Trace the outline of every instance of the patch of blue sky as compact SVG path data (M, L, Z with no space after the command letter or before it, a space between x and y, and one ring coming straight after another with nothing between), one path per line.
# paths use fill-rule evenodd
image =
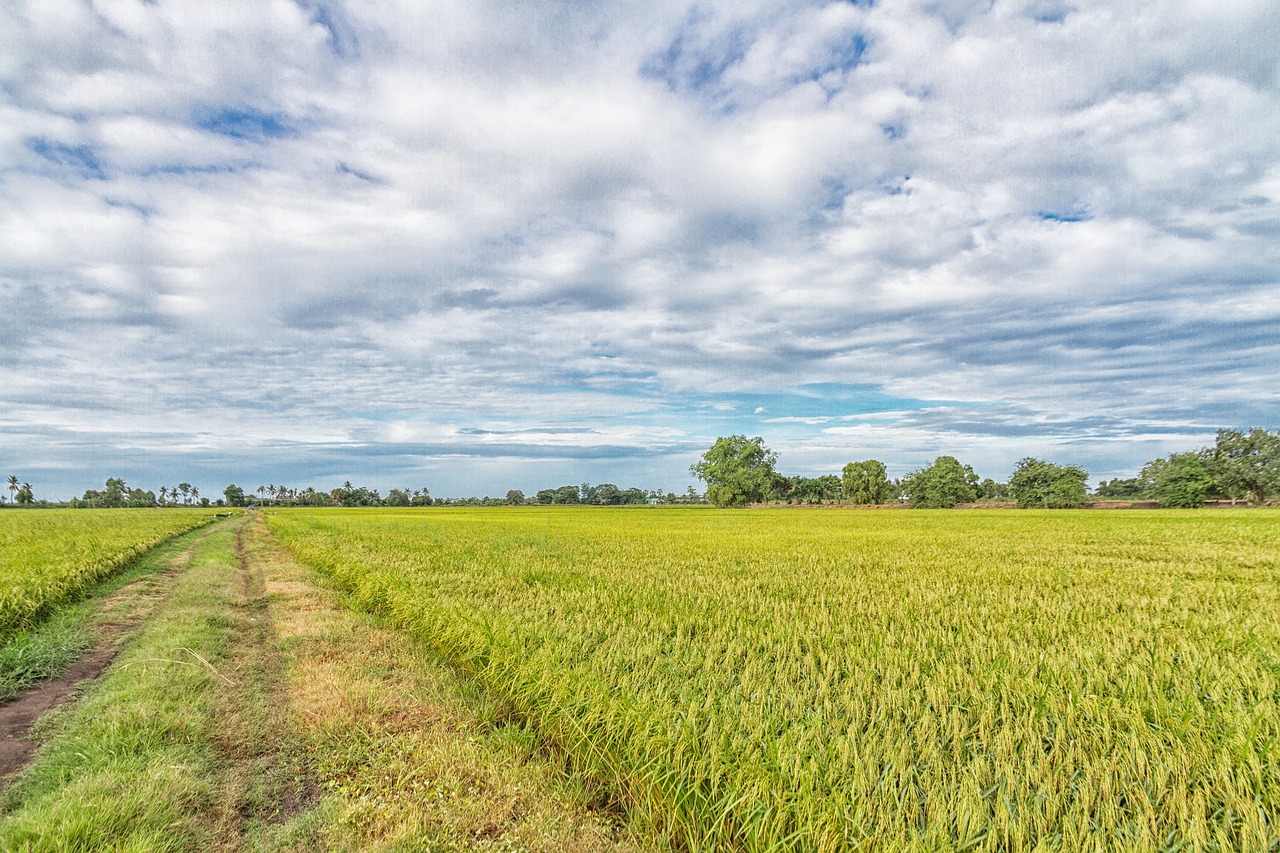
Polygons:
M831 73L848 73L862 64L863 57L870 44L865 35L859 32L854 34L850 40L842 46L833 50L828 62L813 68L807 75L797 76L796 82L806 79L817 81Z
M344 162L340 161L336 164L335 171L339 174L348 175L361 181L373 184L386 184L385 179L380 178L369 173L362 171L351 166Z
M285 114L266 112L251 108L227 107L226 106L198 109L195 115L195 124L205 131L245 141L259 141L290 136L296 133Z
M27 147L34 153L50 164L60 167L64 171L72 172L81 177L103 180L107 177L102 164L93 148L87 145L71 145L41 137L27 139Z
M691 19L680 33L675 36L664 50L650 55L641 65L640 76L664 82L671 91L707 94L719 89L724 73L744 58L748 45L745 35L739 30L732 31L709 45L696 44L690 37L698 22Z
M223 173L233 173L254 165L250 163L230 164L206 164L168 163L168 164L148 166L139 171L140 176L147 177L158 175L218 174Z
M104 203L111 207L132 211L144 219L151 217L157 210L153 207L122 199L108 197L103 199Z
M888 412L906 411L958 404L953 401L927 400L901 397L886 393L877 386L828 383L812 383L792 389L690 396L682 407L685 414L701 416L704 420L734 422L755 427L766 424L801 423L812 425L837 422L845 418Z
M1056 222L1071 223L1091 220L1093 216L1083 209L1077 208L1072 209L1060 211L1046 210L1038 211L1036 215L1042 220Z
M907 130L904 123L899 122L881 124L881 129L885 136L891 141L896 141L905 137Z
M307 2L307 0L300 0L299 5L311 12L311 21L326 30L326 41L331 52L340 59L357 58L359 54L359 41L354 30L343 17L341 12L334 9L331 4L320 2Z

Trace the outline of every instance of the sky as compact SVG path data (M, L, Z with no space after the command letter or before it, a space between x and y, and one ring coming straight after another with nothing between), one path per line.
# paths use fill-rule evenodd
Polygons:
M836 474L848 460L880 458L897 477L949 453L999 481L1026 455L1087 468L1091 481L1134 474L1149 459L1210 444L1219 427L1280 428L1280 13L1275 0L956 0L631 2L319 0L11 0L0 5L0 473L32 483L37 498L66 499L115 475L147 489L187 481L215 497L227 483L430 488L433 496L500 495L586 481L684 492L690 464L720 435L763 436L785 474Z

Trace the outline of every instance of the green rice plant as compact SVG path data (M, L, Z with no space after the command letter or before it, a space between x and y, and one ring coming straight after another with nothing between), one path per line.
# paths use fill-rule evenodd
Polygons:
M0 513L0 641L36 623L60 603L72 599L165 540L213 520L212 512L186 509L146 509L76 510L11 511Z
M636 825L677 848L767 850L1271 850L1280 847L1280 519L1275 511L1034 511L848 512L538 509L286 512L270 517L269 524L296 556L323 571L364 607L393 618L498 694L582 773L608 782Z

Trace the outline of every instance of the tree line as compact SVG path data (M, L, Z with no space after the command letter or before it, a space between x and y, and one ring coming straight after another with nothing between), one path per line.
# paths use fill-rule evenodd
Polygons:
M432 498L428 489L392 488L385 497L376 489L352 485L348 480L340 487L324 492L309 487L301 490L272 485L257 487L258 504L277 506L339 506L348 507L381 506L401 507L416 506L489 506L564 505L612 506L658 503L695 503L705 500L691 488L683 495L633 487L621 488L613 483L568 485L540 490L529 498L519 489L508 490L504 497ZM232 483L224 492L225 505L246 506L254 503L251 493Z
M777 472L778 455L765 446L762 438L737 435L719 438L689 470L708 485L704 496L690 486L684 494L588 483L543 489L528 497L519 489L509 490L504 497L433 498L427 488L392 488L384 497L379 490L350 483L328 490L267 484L250 491L230 483L214 501L188 482L160 487L158 491L132 486L122 478L108 478L102 489L91 489L63 504L36 500L32 486L9 474L6 496L0 492L0 502L7 506L135 507L272 505L277 506L466 506L695 504L708 502L721 507L766 502L801 504L846 503L875 505L901 502L913 507L948 507L979 501L1012 501L1021 507L1076 508L1093 499L1146 499L1165 507L1198 507L1208 498L1262 503L1280 493L1280 433L1257 428L1248 430L1220 429L1213 445L1148 461L1135 478L1100 481L1090 495L1085 469L1030 457L1020 460L1006 483L979 477L972 467L947 454L901 478L889 479L885 463L875 459L848 462L838 474L787 477Z
M766 447L762 438L736 435L719 438L690 469L690 473L707 484L707 498L718 507L737 507L770 501L797 504L846 503L878 505L896 502L919 508L948 508L968 502L1010 500L1020 507L1065 508L1085 506L1089 502L1088 474L1083 468L1030 457L1020 460L1006 483L979 478L972 467L947 454L936 458L933 463L892 481L883 462L873 459L850 462L837 474L812 477L780 475L776 469L778 454ZM1219 429L1214 445L1149 461L1134 479L1099 482L1093 498L1150 499L1162 507L1200 507L1208 497L1259 503L1280 492L1280 433L1256 428L1247 431Z

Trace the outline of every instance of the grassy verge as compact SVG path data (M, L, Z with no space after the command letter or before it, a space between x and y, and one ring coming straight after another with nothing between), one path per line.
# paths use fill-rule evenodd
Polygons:
M295 731L309 759L319 799L317 805L277 836L278 843L340 850L510 850L585 851L636 849L639 844L622 833L615 816L599 809L598 792L568 772L534 734L510 719L509 709L446 666L411 637L369 615L341 608L333 593L318 586L318 575L295 563L257 520L245 529L245 563L262 577L280 649L280 670L288 689Z

